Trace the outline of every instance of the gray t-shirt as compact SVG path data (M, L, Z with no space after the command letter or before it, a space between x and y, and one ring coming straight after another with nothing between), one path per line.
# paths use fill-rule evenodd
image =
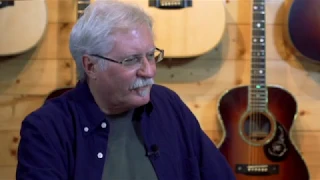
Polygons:
M139 130L140 125L138 120L133 120L133 111L129 111L118 115L107 116L110 126L110 131L108 139L108 146L106 156L106 160L103 173L102 180L157 180L157 178L153 167L150 161L146 155L146 151L143 144L143 140Z

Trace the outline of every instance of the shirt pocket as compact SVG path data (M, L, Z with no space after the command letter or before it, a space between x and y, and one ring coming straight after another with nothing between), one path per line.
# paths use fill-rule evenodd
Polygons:
M181 180L200 180L200 172L198 160L195 155L192 157L185 158L178 160L178 161L175 166L175 167L177 170L178 178L176 179Z

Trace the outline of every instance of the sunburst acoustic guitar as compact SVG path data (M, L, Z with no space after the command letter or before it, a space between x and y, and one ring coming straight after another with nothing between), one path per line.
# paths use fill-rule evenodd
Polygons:
M252 13L252 28L251 69L251 81L249 86L240 86L229 90L222 95L218 101L218 116L224 131L223 136L223 140L219 148L220 150L234 170L237 180L309 180L309 173L306 164L292 142L290 137L291 127L297 115L297 104L293 96L287 91L279 86L266 85L266 65L265 10L265 0L253 0Z
M288 26L287 28L289 36L290 41L293 46L300 54L313 62L320 63L320 0L291 0L293 1L290 5L288 19Z

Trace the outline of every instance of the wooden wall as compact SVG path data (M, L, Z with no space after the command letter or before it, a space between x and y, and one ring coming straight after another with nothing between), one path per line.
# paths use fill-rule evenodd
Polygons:
M45 37L38 47L25 54L12 58L1 58L0 63L0 139L1 143L0 150L0 180L11 180L15 178L16 153L19 140L19 130L21 121L28 113L41 106L47 94L56 88L75 84L75 67L68 48L69 33L76 19L76 1L68 0L47 0L49 21ZM205 131L217 145L221 140L221 127L217 120L217 98L226 90L235 86L249 83L250 39L251 28L250 2L246 0L227 0L226 4L227 22L225 35L220 44L210 52L200 57L190 60L167 60L158 66L157 83L162 84L176 91L196 115ZM320 66L309 64L301 58L296 57L286 38L286 19L288 15L289 0L267 0L266 12L267 16L267 83L282 86L291 92L295 97L298 103L299 115L293 126L292 138L304 158L311 173L311 180L320 179L320 120Z

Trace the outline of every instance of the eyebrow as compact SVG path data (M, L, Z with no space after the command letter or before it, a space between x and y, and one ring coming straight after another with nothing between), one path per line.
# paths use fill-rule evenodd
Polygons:
M140 54L136 53L131 53L133 54L127 53L129 54L125 54L119 58L125 59L136 56L140 56L143 54L139 53ZM155 51L156 49L156 47L151 48L148 52L145 53L150 53Z

